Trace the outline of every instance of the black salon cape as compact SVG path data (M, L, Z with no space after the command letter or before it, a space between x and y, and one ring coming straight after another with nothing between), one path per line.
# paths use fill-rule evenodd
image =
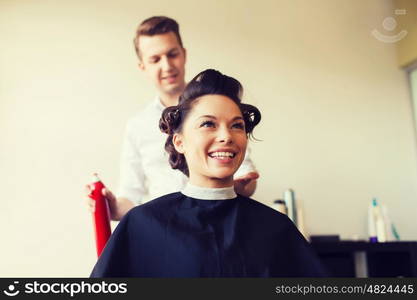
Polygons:
M225 200L201 200L188 197L177 191L131 209L120 222L108 242L91 273L91 277L320 277L325 275L318 260L303 237L287 216L259 202L239 195L235 199Z

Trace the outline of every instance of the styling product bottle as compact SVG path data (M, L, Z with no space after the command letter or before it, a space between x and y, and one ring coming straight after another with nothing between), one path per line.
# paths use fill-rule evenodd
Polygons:
M380 242L385 242L387 241L386 236L386 228L382 212L381 207L378 203L377 199L375 197L373 200L373 204L376 209L376 230L379 243Z
M394 237L396 241L400 241L400 236L394 224L392 222L391 227L391 229Z
M299 231L303 234L304 238L308 240L309 238L306 231L304 221L304 215L303 210L300 204L301 203L298 203L297 208L297 227Z
M93 182L94 188L91 193L90 196L91 199L95 200L95 210L93 214L93 218L95 231L96 243L97 256L100 256L102 251L106 244L111 234L110 217L108 203L102 193L103 188L105 188L104 184L100 180L97 174L93 174Z
M385 204L381 204L381 209L385 225L386 237L387 241L398 241L400 238L397 231L394 225L389 216L388 210Z
M369 234L370 242L385 242L386 240L386 231L385 224L381 209L376 198L374 198L370 206L368 213L368 218Z
M393 241L394 239L393 235L391 231L391 222L389 218L387 209L385 205L386 204L381 203L380 205L382 216L384 222L386 237L386 241Z
M286 215L287 215L287 208L284 200L280 199L273 201L273 205L272 207L278 211Z
M368 229L369 241L373 243L378 242L377 234L376 232L375 213L374 203L372 202L369 207L368 210Z
M288 217L292 220L295 225L297 226L297 209L295 201L295 195L293 190L291 189L287 189L284 193L284 199L287 209L288 213Z

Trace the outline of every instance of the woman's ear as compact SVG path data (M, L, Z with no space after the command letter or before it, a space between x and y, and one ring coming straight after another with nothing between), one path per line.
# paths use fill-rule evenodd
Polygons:
M178 133L174 133L173 138L173 144L175 148L175 150L179 153L183 154L185 153L184 148L183 141L183 137L182 135Z

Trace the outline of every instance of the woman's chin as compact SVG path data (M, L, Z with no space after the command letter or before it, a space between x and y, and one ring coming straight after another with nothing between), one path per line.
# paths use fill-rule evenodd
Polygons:
M210 177L215 180L227 182L233 182L233 176L235 172L236 171L230 171L222 170L220 171L212 172Z

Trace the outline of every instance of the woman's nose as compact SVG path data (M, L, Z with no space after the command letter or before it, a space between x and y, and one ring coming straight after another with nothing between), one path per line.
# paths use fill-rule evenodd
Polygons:
M224 128L226 129L219 129L218 136L218 140L219 142L230 143L233 141L232 135L230 131L231 130Z

